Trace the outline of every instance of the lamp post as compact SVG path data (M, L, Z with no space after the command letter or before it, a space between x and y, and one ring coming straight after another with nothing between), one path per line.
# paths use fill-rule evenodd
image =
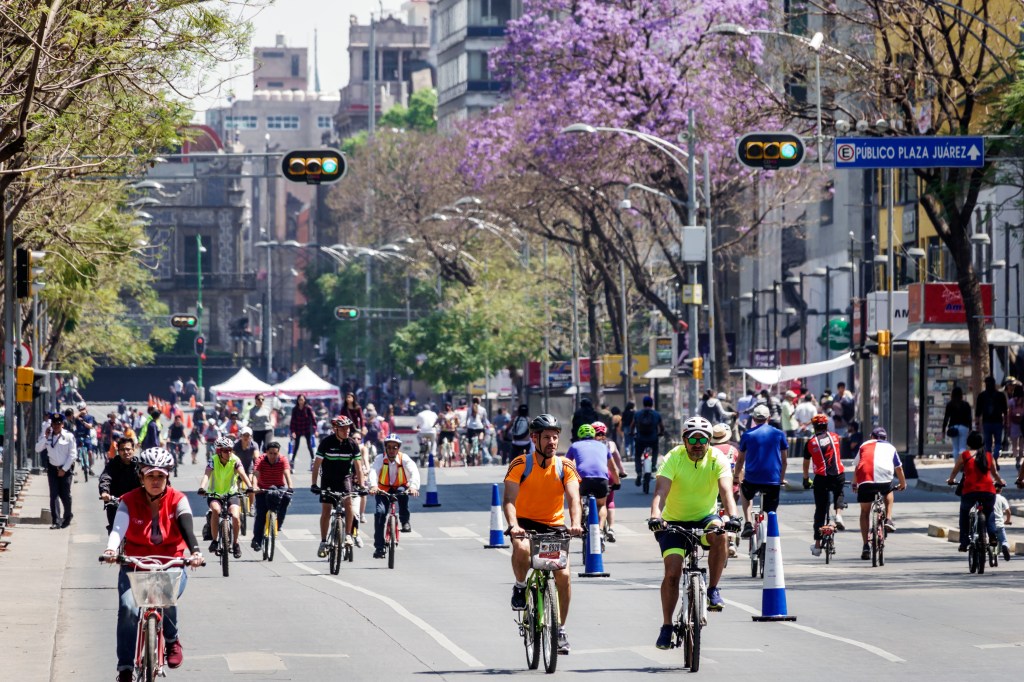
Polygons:
M197 335L202 335L203 306L202 301L202 254L206 253L207 249L202 245L201 235L196 234L197 252ZM203 389L203 358L202 354L197 354L197 384L200 396L204 398Z
M265 248L267 253L266 286L265 319L265 332L266 336L264 344L266 369L266 382L271 384L273 353L273 328L274 324L272 310L272 262L271 249L281 245L275 240L255 242L253 246Z

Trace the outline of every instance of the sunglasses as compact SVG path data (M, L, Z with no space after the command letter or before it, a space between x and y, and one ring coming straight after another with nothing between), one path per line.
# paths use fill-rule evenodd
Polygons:
M707 444L710 440L706 437L690 437L686 439L689 444Z

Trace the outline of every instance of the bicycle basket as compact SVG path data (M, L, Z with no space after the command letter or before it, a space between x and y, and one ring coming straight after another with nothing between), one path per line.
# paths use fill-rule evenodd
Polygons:
M543 570L558 570L565 569L568 564L569 537L554 539L530 539L531 564L534 569Z
M128 574L133 597L137 605L144 608L149 607L157 607L162 608L174 606L177 600L180 577L180 571L135 571Z

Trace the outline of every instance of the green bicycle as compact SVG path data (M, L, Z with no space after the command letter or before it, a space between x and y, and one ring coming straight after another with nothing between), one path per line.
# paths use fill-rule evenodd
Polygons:
M531 555L531 570L527 578L525 610L517 612L517 623L524 642L528 667L532 670L537 669L543 655L545 672L549 674L556 670L558 653L559 604L552 571L564 569L568 565L570 536L566 533L538 533L530 531L528 535Z

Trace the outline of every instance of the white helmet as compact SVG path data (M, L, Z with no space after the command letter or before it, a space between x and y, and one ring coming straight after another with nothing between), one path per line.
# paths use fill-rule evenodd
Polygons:
M221 436L215 441L214 446L215 450L218 450L227 448L229 449L234 447L234 441L228 436Z
M140 472L144 475L149 471L153 469L160 469L170 474L174 468L174 458L166 449L159 447L152 447L144 450L133 458L135 464Z
M683 426L683 434L684 438L690 434L695 433L700 433L706 436L710 440L713 434L713 426L710 421L699 416L694 416L687 420Z

